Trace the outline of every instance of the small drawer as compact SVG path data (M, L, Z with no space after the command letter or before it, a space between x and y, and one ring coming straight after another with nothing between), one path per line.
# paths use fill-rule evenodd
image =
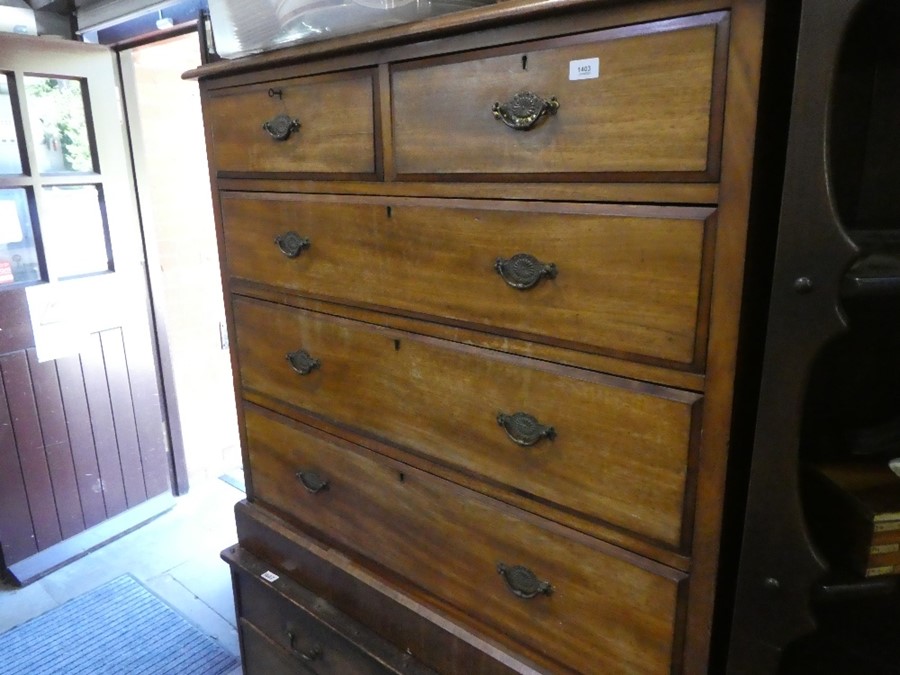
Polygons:
M601 526L621 528L679 549L690 512L686 504L690 450L700 418L700 395L516 357L258 301L238 298L233 301L243 388L285 401L320 416L462 471L529 500L544 513L549 505Z
M206 123L212 137L210 147L217 171L231 173L280 173L373 175L376 170L375 156L373 75L370 70L352 73L285 80L218 90L211 93L204 108Z
M653 181L664 175L686 179L715 179L718 173L729 14L719 12L601 31L430 60L409 62L393 67L391 78L394 162L398 175L445 174L462 175L527 175L532 181L579 173L596 181L598 173L620 181L624 174L644 175Z
M589 351L694 365L702 356L701 344L708 290L705 252L713 243L715 211L709 208L418 200L237 193L223 193L222 205L227 273L233 277L288 288L304 295L437 318L466 326L486 327L494 332Z
M385 675L401 673L407 675L433 675L431 670L420 665L412 657L389 644L280 572L276 575L265 563L238 547L223 551L223 557L231 566L244 639L256 643L247 649L249 665L259 665L257 661L284 662L293 668L287 672L296 672L303 668L315 673L342 675ZM254 654L264 650L270 653L263 658ZM267 675L273 675L267 670L259 670Z
M475 630L484 630L513 649L578 672L631 673L670 673L677 644L681 573L578 535L552 524L398 462L247 405L249 459L256 500L271 506L340 548L406 578L425 603L454 609L453 615Z

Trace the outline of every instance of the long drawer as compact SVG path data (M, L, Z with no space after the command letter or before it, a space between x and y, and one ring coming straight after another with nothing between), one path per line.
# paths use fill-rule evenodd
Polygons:
M222 203L227 273L236 278L270 284L318 297L403 311L580 349L660 359L681 364L693 364L702 346L697 344L706 320L702 310L707 296L704 253L713 236L714 210L706 208L562 205L509 202L499 203L444 200L399 200L301 195L259 195L224 193Z
M372 71L358 71L353 73L281 80L226 89L216 92L208 98L204 110L207 126L212 138L211 149L214 167L223 172L267 172L317 174L352 174L371 175L375 173L374 88Z
M460 54L398 64L391 71L394 152L397 174L480 175L484 178L526 174L531 179L580 174L596 179L598 173L622 178L622 174L645 174L656 180L665 174L715 179L717 175L722 106L728 13L720 12Z
M586 538L570 538L563 529L408 466L316 432L248 405L245 410L251 476L256 500L273 507L336 545L403 577L466 624L481 623L499 640L579 672L630 673L670 673L678 638L677 622L682 574L608 546L589 545Z
M385 675L401 673L409 675L434 675L432 671L415 662L411 656L386 642L289 578L279 569L277 574L271 567L239 547L224 550L222 556L231 567L244 644L254 642L261 650L280 655L273 660L288 666L285 672L297 672L303 669L316 673L342 675ZM253 670L263 664L254 660L252 647L244 666L254 672L273 674L269 668Z
M380 328L254 300L236 298L234 308L243 388L277 398L329 419L506 486L510 491L662 541L674 549L682 542L690 450L699 415L698 395L557 366ZM295 371L310 359L319 363L304 375ZM507 419L521 413L535 419L534 424ZM535 425L554 429L542 434ZM294 364L285 357L294 353Z

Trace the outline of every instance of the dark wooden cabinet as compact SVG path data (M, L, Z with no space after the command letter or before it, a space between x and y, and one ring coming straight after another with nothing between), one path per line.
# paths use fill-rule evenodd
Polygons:
M900 53L897 46L900 13L894 3L871 0L831 0L802 3L797 64L766 348L728 667L732 673L897 673L900 657L895 636L900 625L900 602L895 575L868 576L848 562L856 525L829 506L820 488L823 465L844 475L887 471L888 461L900 455L900 319L900 201L895 185L900 174L897 147L900 100ZM900 477L890 489L895 503L900 497Z
M752 212L766 4L759 0L687 0L535 3L517 0L434 19L205 66L190 74L201 82L241 420L248 499L237 506L239 553L225 555L235 570L246 669L283 671L295 656L259 617L284 606L282 594L241 569L234 556L250 556L424 666L442 673L560 672L699 673L708 672L729 458L742 326L742 297L768 287L768 278L745 277L745 263L754 247ZM598 64L585 79L572 72L584 60ZM346 658L362 653L350 637Z

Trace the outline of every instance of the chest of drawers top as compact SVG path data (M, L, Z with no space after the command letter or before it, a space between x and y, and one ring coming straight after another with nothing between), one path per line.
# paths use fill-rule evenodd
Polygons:
M500 182L716 182L719 172L729 13L715 10L684 15L685 5L716 6L712 3L637 3L625 13L593 12L571 16L566 12L581 3L559 3L561 14L552 20L526 22L448 38L378 50L361 49L325 62L305 58L301 47L295 64L239 74L224 74L248 68L246 62L205 67L207 94L206 122L214 151L213 165L222 177L273 177L303 179ZM518 22L536 10L523 5Z

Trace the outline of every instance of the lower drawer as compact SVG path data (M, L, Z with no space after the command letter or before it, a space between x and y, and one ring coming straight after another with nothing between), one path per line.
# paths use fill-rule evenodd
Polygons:
M279 647L251 624L241 619L240 624L241 641L243 653L243 675L295 675L299 673L311 673L316 672L305 667L289 654Z
M245 413L253 498L278 510L339 548L404 578L420 598L510 647L544 663L581 672L628 673L671 673L679 639L678 621L683 574L608 545L594 541L403 464L385 458L248 404Z
M245 674L258 672L264 674L305 672L348 675L429 675L433 672L417 663L409 656L389 644L292 580L274 572L265 563L238 547L223 551L223 557L231 566L243 644Z
M486 350L237 296L233 301L241 381L250 398L262 394L463 472L530 501L527 508L543 515L558 507L597 532L611 527L681 549L693 515L690 497L693 445L697 441L703 399L694 393L568 368L556 368L534 359L511 357ZM534 431L538 424L552 427L553 433L520 434L509 421L522 414L535 421L524 429ZM301 375L287 354L312 356L318 365Z

